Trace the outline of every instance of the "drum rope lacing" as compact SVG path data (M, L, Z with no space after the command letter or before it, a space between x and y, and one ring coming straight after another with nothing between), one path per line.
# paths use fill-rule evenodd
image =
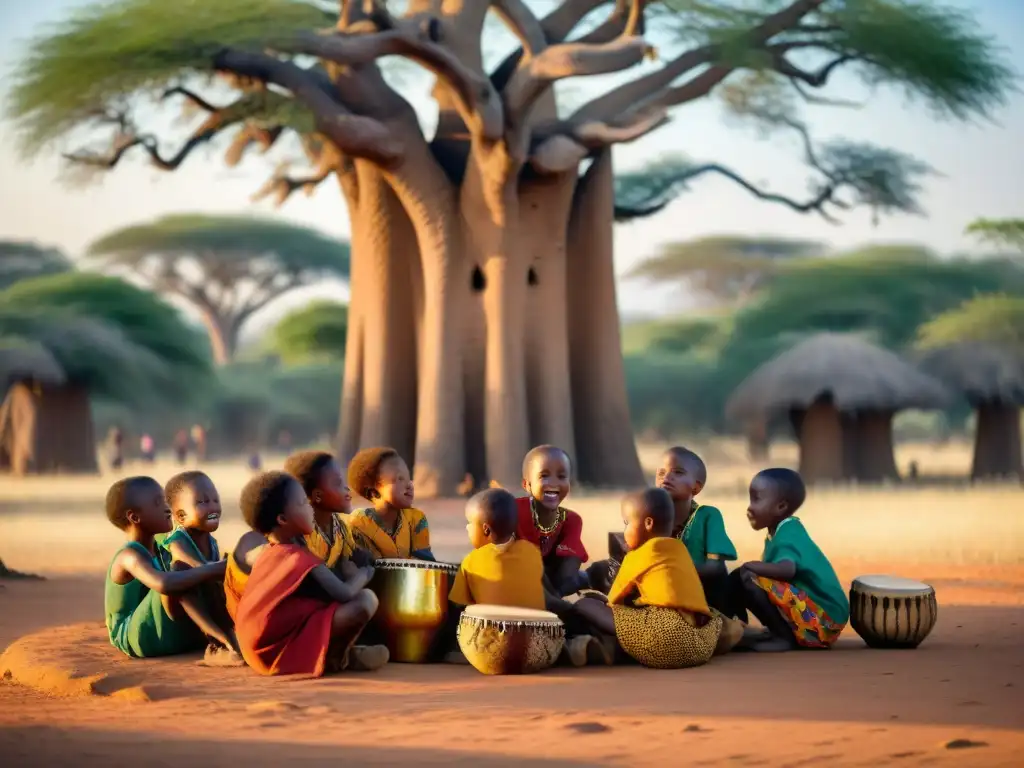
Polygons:
M456 629L457 638L461 636L464 621L473 623L473 631L478 633L488 626L496 626L500 635L510 631L518 631L526 628L539 631L546 636L553 637L564 636L564 625L561 621L527 620L504 619L500 620L474 616L469 616L464 613Z

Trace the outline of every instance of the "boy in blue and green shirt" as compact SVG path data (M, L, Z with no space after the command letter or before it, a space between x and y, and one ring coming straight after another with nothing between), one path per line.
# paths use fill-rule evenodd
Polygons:
M750 483L748 517L754 530L768 530L762 560L745 563L738 571L742 602L765 627L766 634L745 638L744 646L755 651L782 651L800 648L828 648L836 641L849 620L849 601L830 562L811 538L802 522L794 516L806 497L805 486L798 473L789 469L774 468L761 471Z
M729 603L727 561L734 561L738 558L735 548L726 532L722 512L714 506L699 504L695 498L704 487L707 479L706 465L696 453L688 449L676 446L668 449L663 455L661 464L656 474L656 485L669 493L675 508L675 518L672 535L686 546L701 579L708 604L730 617L737 612Z

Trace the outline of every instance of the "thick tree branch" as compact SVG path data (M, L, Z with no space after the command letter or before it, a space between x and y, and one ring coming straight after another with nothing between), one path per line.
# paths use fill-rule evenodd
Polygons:
M601 6L607 4L610 0L565 0L541 20L541 26L548 40L552 42L559 42L567 39L572 32L588 14ZM623 6L622 0L618 0L616 6Z
M657 71L624 84L593 100L579 109L573 116L573 120L580 123L592 120L606 120L657 101L659 93L671 87L675 80L696 67L714 62L721 52L718 46L708 45L687 51ZM742 34L736 42L752 47L761 46L773 37L789 29L807 15L818 9L826 0L796 0L778 12L766 16L761 22Z
M668 116L665 109L659 108L635 116L630 120L622 120L610 123L591 122L576 126L565 124L561 126L563 133L555 133L539 141L531 154L530 164L538 172L544 174L557 174L573 169L595 150L617 143L629 143L649 133L667 122Z
M339 34L323 35L307 32L291 43L282 44L282 48L291 52L312 55L334 63L349 66L365 66L384 56L397 55L416 62L429 70L451 87L457 97L464 122L487 138L494 140L501 137L504 121L500 100L487 78L476 73L462 63L454 54L439 43L440 25L435 17L413 21L388 21L393 26L382 31L363 34Z
M491 6L498 15L519 40L526 55L532 56L537 54L547 46L548 42L541 23L533 12L522 0L493 0Z
M338 101L322 89L320 81L315 75L290 62L280 60L266 54L229 49L225 49L214 57L214 68L219 71L225 71L275 84L288 90L313 113L318 130L330 139L343 153L365 158L386 167L399 160L402 153L401 143L382 123L371 118L352 114Z
M517 121L522 122L532 106L554 81L571 77L607 74L621 71L637 64L653 50L638 34L644 4L642 0L630 0L629 11L620 36L608 42L600 43L575 42L552 45L535 56L524 57L503 91L506 109Z

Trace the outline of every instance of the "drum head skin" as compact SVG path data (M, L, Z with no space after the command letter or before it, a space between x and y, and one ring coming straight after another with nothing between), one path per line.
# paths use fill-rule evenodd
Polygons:
M860 589L874 593L901 596L909 596L926 594L932 591L932 586L913 580L896 576L882 575L864 575L854 579L852 585L854 589Z
M560 621L557 615L546 611L515 607L480 604L476 604L466 607L463 613L467 616L487 620L513 622L517 621L526 622L547 622Z

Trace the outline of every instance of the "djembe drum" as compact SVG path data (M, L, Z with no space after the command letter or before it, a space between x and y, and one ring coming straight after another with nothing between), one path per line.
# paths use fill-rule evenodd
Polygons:
M374 564L375 571L369 587L379 599L379 608L372 621L371 629L379 635L388 648L392 662L423 663L445 651L436 647L448 619L448 595L458 569L455 564L409 559L377 559Z
M937 603L934 589L929 585L905 578L882 575L858 576L852 583L850 593L850 620L853 628L870 648L915 648L927 637L937 621Z
M539 610L480 604L468 606L463 612L457 630L459 647L470 664L483 674L494 675L536 673L554 665L565 643L565 631L563 623L555 614Z

